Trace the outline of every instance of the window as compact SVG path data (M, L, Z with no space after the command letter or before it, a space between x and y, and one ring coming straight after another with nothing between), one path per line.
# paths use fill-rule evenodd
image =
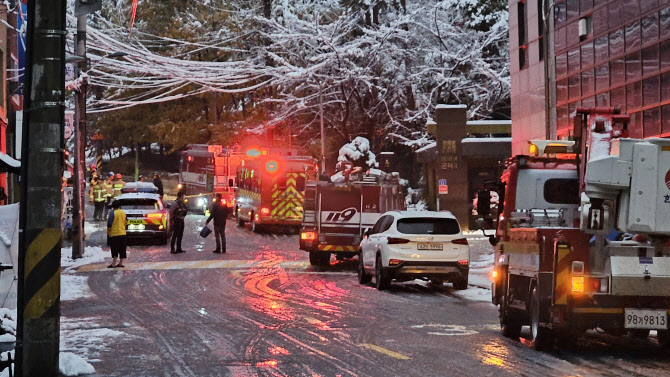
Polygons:
M658 5L658 0L641 0L640 2L641 12L644 13L657 7Z
M658 136L660 133L660 112L658 107L654 107L654 108L643 111L643 122L644 132L643 136L646 137Z
M567 19L569 20L575 17L579 14L579 0L566 0L567 15Z
M594 74L593 68L588 70L584 71L581 75L582 95L584 96L593 94L595 89Z
M609 56L608 51L608 35L603 35L595 40L594 45L594 52L595 62L598 63L602 62L607 61Z
M606 93L597 94L595 98L596 102L596 106L599 107L609 107L609 95L606 91Z
M152 199L141 199L119 199L120 208L123 210L158 210L159 206L157 201Z
M570 100L577 99L581 97L580 76L578 73L577 75L571 76L568 80L568 86L569 98Z
M659 26L660 34L660 38L663 39L667 37L670 37L670 7L667 7L659 12L660 28Z
M460 233L460 227L458 223L455 219L443 218L407 218L397 220L397 228L400 233L409 234L425 234L448 235L454 235Z
M627 100L628 98L627 106L627 110L636 109L642 107L642 101L641 99L642 95L641 90L642 92L642 86L640 81L630 84L626 86Z
M375 224L372 229L370 233L373 234L381 233L389 228L393 222L393 217L389 215L387 215L380 217L380 218Z
M623 13L622 0L616 0L608 3L608 20L610 25L615 25L624 24L625 20Z
M642 33L642 44L648 44L652 42L656 42L658 38L659 34L658 17L657 12L649 15L642 19L641 23Z
M661 75L661 80L660 87L661 91L660 100L662 101L666 101L670 100L670 71L665 73Z
M560 77L567 75L568 71L567 62L567 55L565 54L560 54L555 57L556 73L557 76Z
M527 50L527 22L525 4L522 0L521 2L517 3L517 17L518 23L519 59L519 69L522 70L528 67Z
M610 87L609 67L607 63L602 65L595 68L595 85L596 91L600 91L605 90Z
M594 11L593 20L593 31L595 35L599 35L602 33L607 31L608 27L608 13L607 6L598 9Z
M580 204L579 187L579 179L557 178L553 178L546 181L545 180L543 192L545 201L552 204Z
M593 1L594 0L580 0L580 12L583 13L587 11L592 9L594 4Z
M584 68L590 66L594 64L594 46L593 42L588 42L581 46L581 67Z
M561 79L563 80L558 80L556 84L556 99L557 103L563 103L568 101L568 79Z
M662 42L659 47L660 53L660 62L661 64L660 69L663 69L670 68L670 40L665 40L667 41Z
M640 0L621 0L622 6L623 16L625 20L629 20L639 16L640 12L640 5L639 7Z
M659 65L659 59L658 46L657 44L642 50L642 66L643 76L658 71Z
M644 80L642 85L643 89L643 102L644 106L647 106L657 104L659 101L659 76L655 76Z
M670 133L670 105L666 105L661 107L661 130L662 134Z
M625 45L626 51L632 51L639 48L641 44L640 37L640 21L636 21L626 26L625 31Z
M619 29L610 33L609 43L609 47L610 57L616 56L620 55L624 53L624 44L623 29Z
M610 102L612 107L616 107L623 111L627 110L626 109L626 88L622 86L618 88L612 89L610 92Z
M571 74L580 70L580 52L579 48L578 48L568 52L568 70L569 74Z
M641 75L641 65L640 52L636 52L626 56L626 80L628 81L632 80L639 79Z

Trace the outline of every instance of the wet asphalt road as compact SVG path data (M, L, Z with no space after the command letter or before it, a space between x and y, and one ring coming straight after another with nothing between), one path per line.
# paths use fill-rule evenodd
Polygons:
M467 300L455 294L450 284L438 286L418 281L392 285L389 291L379 292L370 285L359 285L355 275L356 260L333 261L330 268L318 270L309 266L306 253L299 251L297 235L259 235L228 223L228 254L212 254L215 239L197 237L197 229L204 224L204 217L188 215L184 243L187 253L172 255L165 246L131 246L126 269L106 269L107 263L82 267L76 275L88 277L87 283L94 297L62 302L62 327L66 328L64 343L75 349L87 340L85 334L98 333L104 344L88 343L87 357L100 376L515 376L666 376L670 363L670 353L659 350L655 339L639 341L629 337L617 338L592 332L573 347L546 353L534 352L525 342L506 339L499 332L496 307L487 302ZM89 243L100 243L103 237L101 233L92 235Z

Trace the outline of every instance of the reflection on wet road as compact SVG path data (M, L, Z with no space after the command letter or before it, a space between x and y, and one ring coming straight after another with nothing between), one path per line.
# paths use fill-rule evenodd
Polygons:
M506 376L620 376L629 375L662 376L670 364L668 354L661 352L654 340L635 341L591 333L572 349L563 349L548 353L533 352L523 341L515 341L502 337L498 328L496 308L487 302L470 301L454 294L451 285L434 285L418 281L392 285L390 290L381 293L369 285L358 285L355 274L356 260L335 261L329 269L319 269L309 266L306 253L297 250L297 236L261 235L231 226L227 229L228 254L212 254L214 240L197 238L196 229L205 222L202 216L188 216L185 254L172 255L163 247L151 246L132 247L126 270L108 270L105 263L82 266L76 274L88 277L88 284L95 297L63 303L62 313L68 324L95 319L100 326L124 335L105 338L105 347L100 347L91 358L100 376Z

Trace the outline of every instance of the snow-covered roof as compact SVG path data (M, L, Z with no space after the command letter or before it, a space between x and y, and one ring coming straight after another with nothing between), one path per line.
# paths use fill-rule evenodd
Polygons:
M430 149L436 147L436 142L431 142L423 147L416 150L416 153L419 153Z
M21 162L13 158L2 152L0 152L0 168L5 168L9 170L13 170L17 171L19 170L21 166Z
M467 109L467 105L463 104L452 105L448 104L438 104L437 106L436 104L436 109Z
M486 142L511 143L513 138L509 137L501 137L497 138L493 137L488 137L486 138L466 138L462 139L462 143L482 143Z

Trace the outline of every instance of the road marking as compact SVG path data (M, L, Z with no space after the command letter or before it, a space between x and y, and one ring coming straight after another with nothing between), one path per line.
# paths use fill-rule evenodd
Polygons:
M311 271L309 263L305 261L287 261L276 263L272 261L247 260L197 260L195 261L179 261L145 262L125 263L125 268L121 269L111 269L107 268L107 264L95 264L85 265L78 268L76 272L112 272L122 270L131 270L135 271L146 270L176 270L199 269L229 269L236 270L234 276L238 277L247 272L253 272L257 270L269 271L276 270L281 270L288 273L301 274L336 275L350 275L356 273L349 271Z
M397 359L404 360L411 360L411 358L402 354L387 349L379 346L367 343L363 343L365 344L360 344L360 346L383 354Z
M423 325L415 325L410 327L417 329L425 329L430 330L426 333L430 335L447 336L461 336L478 334L478 332L474 330L468 330L465 326L455 325L433 324L425 324Z

